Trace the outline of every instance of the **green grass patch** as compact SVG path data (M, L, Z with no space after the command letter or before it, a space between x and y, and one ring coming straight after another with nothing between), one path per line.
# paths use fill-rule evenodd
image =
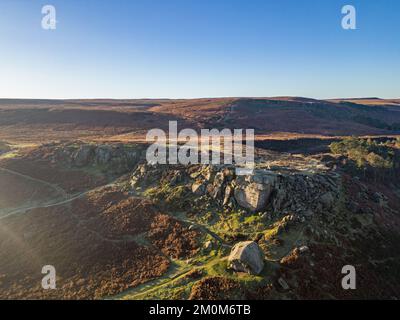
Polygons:
M260 232L263 232L267 227L265 220L257 214L249 215L247 213L239 211L240 212L231 212L217 213L219 219L216 223L212 225L210 229L214 232L220 236L227 235L241 234L246 235L253 236Z

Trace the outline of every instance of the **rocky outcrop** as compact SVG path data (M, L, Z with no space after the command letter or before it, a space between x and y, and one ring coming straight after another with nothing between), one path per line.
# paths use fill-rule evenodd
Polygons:
M103 168L114 174L120 174L131 170L137 163L141 157L142 153L142 148L136 145L114 144L104 144L86 143L77 141L79 142L67 143L55 143L44 145L29 156L35 159L44 159L48 160L53 164L60 164L71 168L96 167Z
M234 168L227 166L205 166L197 173L190 176L196 179L191 186L192 191L196 196L207 194L223 206L232 206L237 203L240 206L251 211L257 211L265 208L269 200L277 180L277 175L266 170L255 170L253 175L249 176L236 176Z
M310 217L317 213L322 213L335 208L339 197L341 181L337 177L327 174L323 175L319 174L309 175L297 173L298 174L281 175L275 184L274 191L271 202L271 208L275 211L285 214L292 213L306 217Z
M256 242L250 241L246 241L237 243L233 248L228 259L228 267L233 270L237 272L244 272L255 275L260 274L263 269L264 265L264 256L263 252Z
M259 212L271 210L282 215L295 214L308 218L317 213L323 213L334 209L338 204L340 189L340 179L334 175L324 174L318 174L310 175L299 172L293 173L280 173L265 169L255 169L252 175L244 176L237 176L233 166L200 165L186 166L176 165L172 166L141 163L132 174L131 183L132 187L146 187L168 183L170 186L183 185L189 189L195 197L208 197L208 201L222 207L233 208L238 206L250 212Z

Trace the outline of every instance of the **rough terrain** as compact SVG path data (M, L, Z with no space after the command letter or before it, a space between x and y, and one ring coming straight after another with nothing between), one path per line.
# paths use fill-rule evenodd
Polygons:
M309 99L280 97L264 99L135 100L2 101L0 109L0 270L0 298L101 299L400 299L400 177L398 128L400 109L397 100L387 101L373 99L321 101ZM237 176L234 165L151 165L145 161L143 136L149 128L168 128L168 120L181 120L183 125L197 128L248 127L253 124L256 129L256 166L253 175ZM57 271L57 290L43 290L41 286L43 265L54 265ZM357 271L357 290L342 290L343 265L354 265ZM371 139L343 140L343 135L366 135Z

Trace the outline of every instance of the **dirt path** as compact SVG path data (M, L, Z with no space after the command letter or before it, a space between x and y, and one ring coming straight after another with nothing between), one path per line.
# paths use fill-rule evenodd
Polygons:
M139 298L144 295L148 294L166 286L176 280L183 277L191 271L193 270L193 267L189 265L186 267L180 265L172 261L172 265L166 273L160 277L154 279L141 284L133 288L127 290L115 296L110 297L106 299L113 300L131 300Z
M42 180L31 177L11 170L0 167L0 171L5 171L5 172L19 176L29 180L44 184L53 188L59 192L63 193L64 199L60 200L56 199L52 201L51 200L46 204L27 207L17 209L8 213L4 216L0 217L0 220L8 217L12 215L23 213L27 213L29 211L36 209L49 208L59 206L66 205L78 199L83 197L92 192L94 192L103 188L115 186L117 185L116 181L121 177L117 178L114 182L85 191L78 194L74 195L67 194L64 190L57 186Z
M63 197L68 197L68 193L65 190L58 186L54 184L52 184L46 181L31 177L15 171L1 167L0 166L0 171L1 171L18 176L23 178L29 180L42 184L43 184L52 188L58 192L59 193L63 195Z
M59 206L67 205L76 200L85 196L90 193L105 187L114 186L117 184L113 182L112 183L89 190L86 191L67 199L56 202L43 205L35 206L24 208L17 209L0 218L0 220L16 214L23 214L35 209L41 209L54 207ZM104 241L116 244L123 244L131 242L136 242L136 239L133 237L126 237L123 239L117 239L107 238L97 231L86 227L83 224L84 221L81 219L71 211L71 214L74 219L78 221L78 225L82 228L91 233L101 240ZM7 172L11 173L28 178L31 180L40 181L42 180L32 178L9 170L5 169Z

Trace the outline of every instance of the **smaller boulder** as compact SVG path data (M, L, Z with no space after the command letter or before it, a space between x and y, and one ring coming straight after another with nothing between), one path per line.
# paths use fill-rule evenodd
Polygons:
M256 242L252 241L246 241L235 244L231 251L230 255L228 259L228 267L233 270L237 272L244 272L257 275L260 274L264 267L264 253Z

